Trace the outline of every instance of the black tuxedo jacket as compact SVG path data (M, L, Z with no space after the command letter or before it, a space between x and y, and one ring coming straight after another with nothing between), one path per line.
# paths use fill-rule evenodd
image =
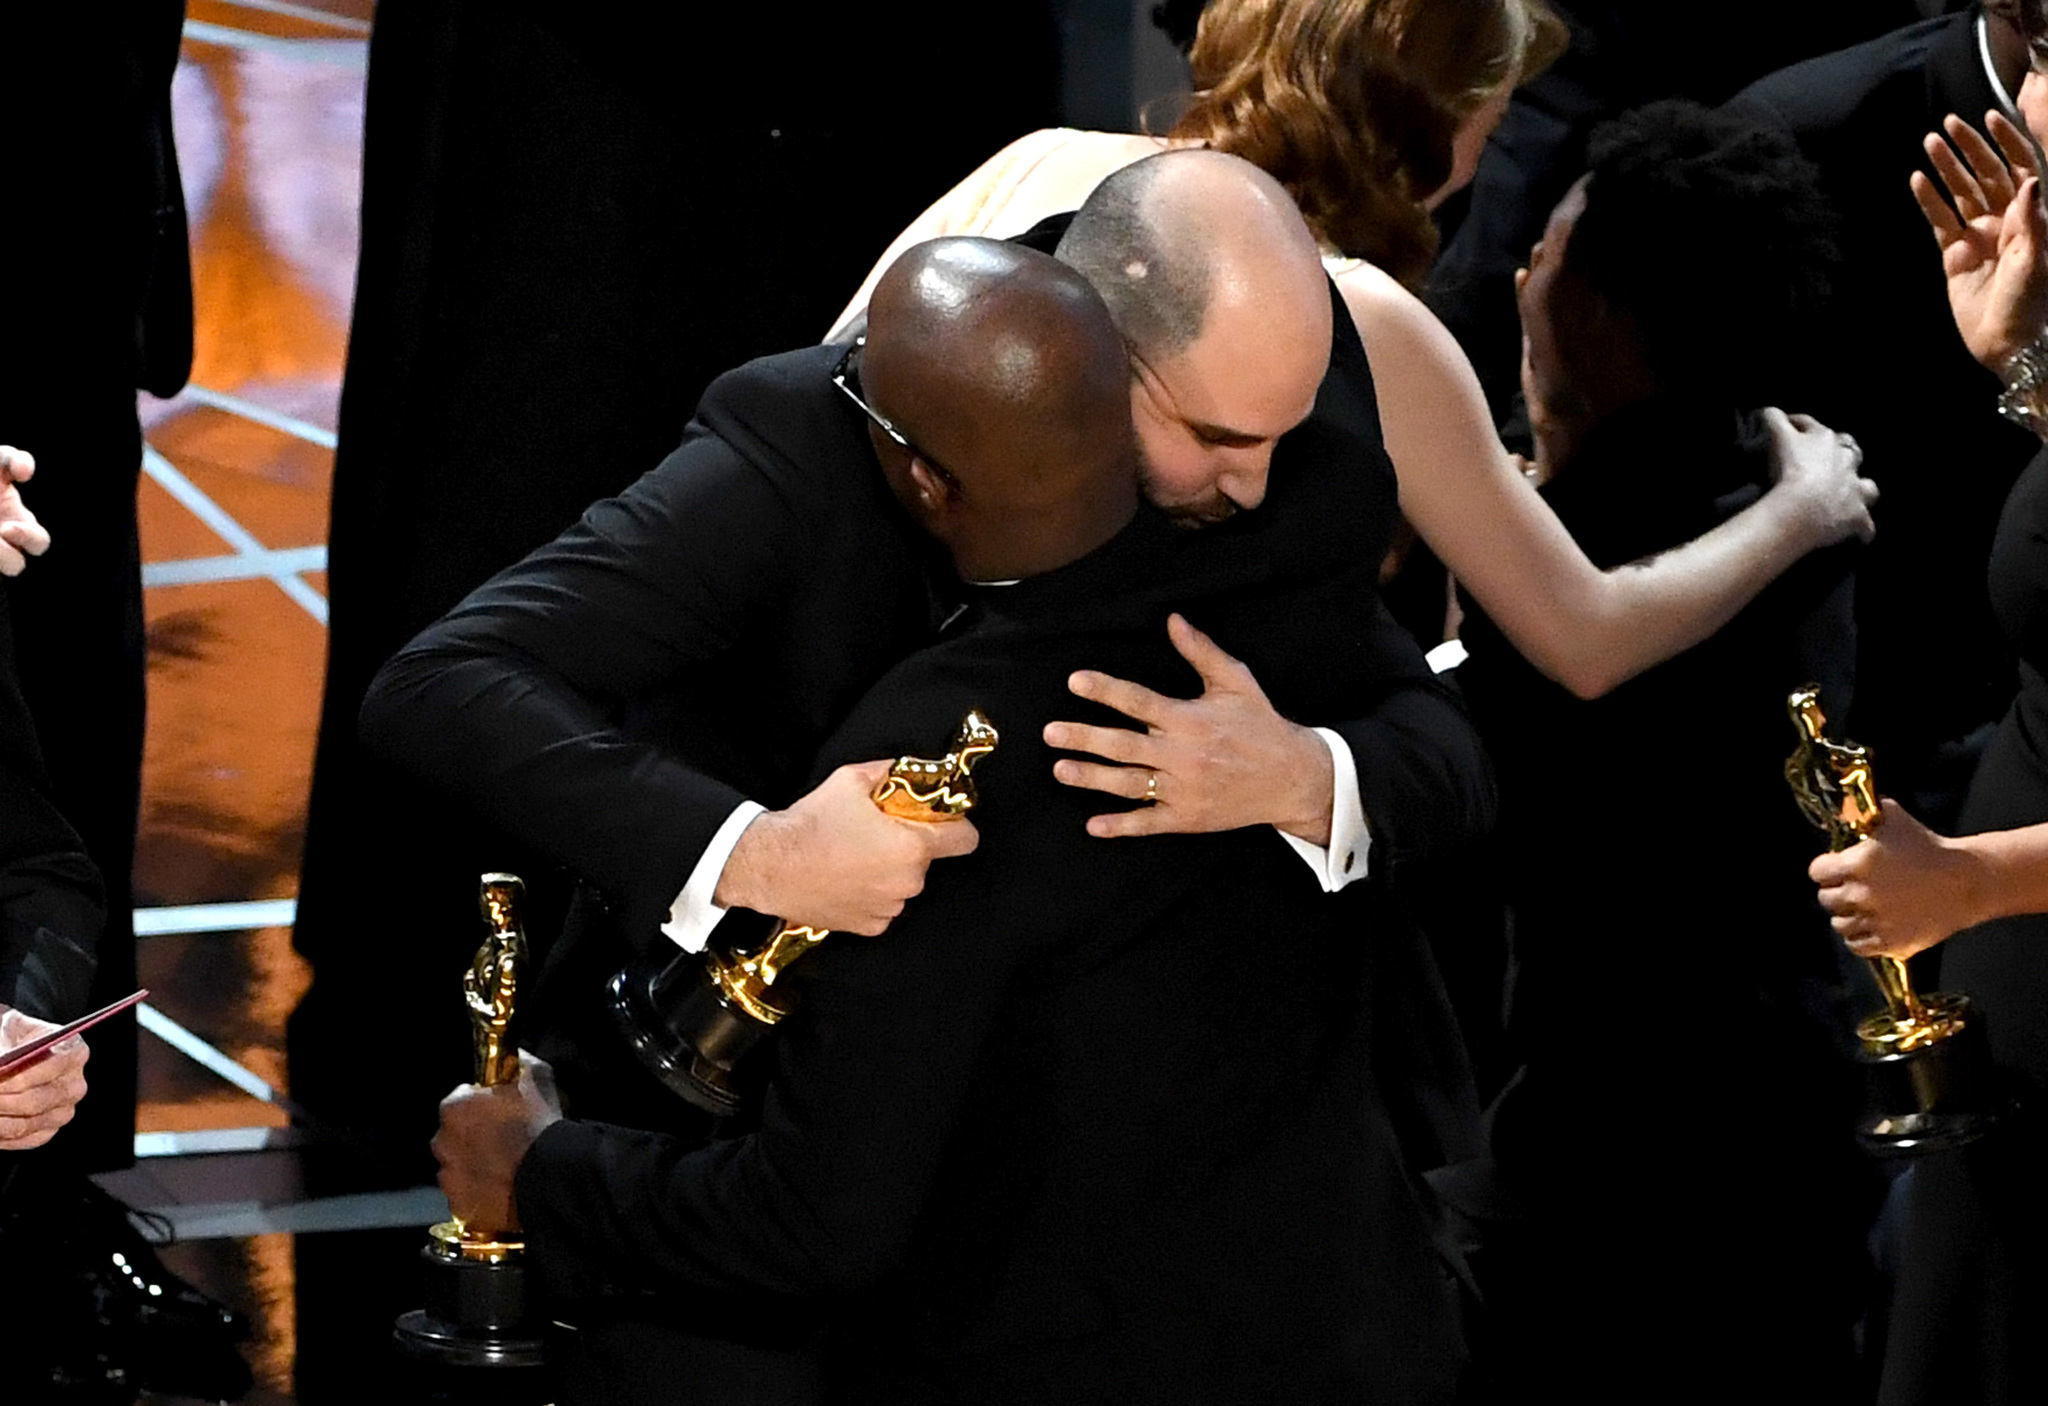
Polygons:
M1851 1134L1861 1078L1840 1044L1865 1008L1846 996L1847 957L1814 901L1804 868L1820 843L1794 806L1781 770L1795 740L1784 706L1791 689L1819 681L1831 714L1844 706L1853 653L1850 546L1801 561L1706 641L1595 700L1580 700L1537 673L1481 615L1468 616L1461 683L1501 774L1500 844L1517 960L1509 1029L1526 1065L1491 1110L1492 1151L1525 1216L1491 1247L1507 1378L1539 1382L1555 1371L1596 1400L1619 1399L1673 1362L1687 1362L1698 1399L1741 1394L1760 1372L1781 1372L1816 1399L1843 1399L1871 1186ZM1697 536L1756 498L1769 483L1761 442L1738 447L1732 408L1645 403L1601 426L1543 494L1595 564L1618 567ZM1701 1255L1700 1244L1770 1243L1774 1272L1762 1283L1732 1255ZM1671 446L1653 467L1638 452L1645 441ZM1715 1118L1731 1107L1740 1133L1721 1137Z
M821 740L883 670L931 638L937 606L926 580L929 548L890 495L867 441L864 416L828 380L841 349L819 347L757 361L719 379L706 394L680 448L620 496L595 504L571 530L487 583L400 653L377 677L361 721L369 745L461 795L501 826L601 889L636 946L649 941L712 835L743 798L778 807L796 798Z
M1055 784L1041 725L1076 710L1064 679L1085 664L1183 694L1196 682L1163 636L1167 608L1180 606L1233 653L1263 657L1265 683L1282 709L1371 715L1388 697L1435 687L1369 589L1375 561L1333 578L1243 586L1241 571L1213 568L1216 544L1181 540L1148 515L1103 552L1052 575L983 594L944 641L888 673L827 745L817 770L851 759L937 749L970 706L985 709L1004 739L979 770L981 846L973 856L934 867L926 891L880 940L833 938L790 973L800 1010L783 1027L759 1132L697 1150L658 1134L566 1121L544 1133L521 1169L517 1194L538 1271L558 1293L655 1291L681 1302L782 1294L809 1300L831 1320L827 1382L838 1399L904 1401L1424 1401L1449 1399L1463 1358L1454 1291L1382 1087L1388 1050L1426 1005L1444 1019L1440 994L1412 981L1414 935L1375 917L1376 883L1328 897L1271 830L1102 843L1084 833L1102 798Z
M1787 130L1817 167L1839 217L1843 264L1811 357L1814 379L1789 402L1858 437L1883 497L1875 509L1878 535L1857 573L1858 687L1855 713L1843 719L1852 735L1879 750L1888 788L1904 798L1925 791L1938 822L1968 778L1940 765L1938 748L1999 717L2016 684L1989 608L1984 579L1992 534L2004 497L2038 442L1994 414L1998 381L1970 357L1952 323L1939 254L1907 185L1910 172L1929 169L1920 142L1951 112L1979 126L1996 101L1978 51L1973 10L1927 21L1781 71L1739 93L1730 109Z
M1796 739L1784 706L1792 689L1819 682L1831 715L1847 708L1855 645L1852 618L1854 548L1839 547L1801 561L1709 639L1595 700L1581 700L1536 672L1476 607L1465 632L1471 657L1458 673L1475 720L1499 767L1502 802L1500 831L1519 959L1513 1026L1531 1061L1522 1096L1541 1086L1550 1118L1585 1117L1589 1141L1605 1127L1606 1103L1586 1101L1576 1080L1598 1066L1605 1095L1632 1102L1642 1115L1620 1135L1638 1142L1691 1140L1699 1087L1720 1088L1737 1060L1716 1040L1689 1046L1666 1032L1712 1024L1773 1073L1789 1119L1810 1117L1791 1094L1797 1060L1834 1054L1798 1001L1802 982L1822 986L1838 977L1838 946L1814 904L1803 868L1820 845L1787 791L1782 766ZM1739 441L1735 410L1659 399L1614 415L1542 492L1595 565L1617 567L1696 537L1755 500L1770 481L1760 433ZM1674 906L1670 856L1681 845L1695 871L1714 876ZM1658 1059L1610 1069L1612 1046L1639 1038ZM1672 446L1653 469L1634 450L1647 439ZM1597 1032L1573 1013L1590 1006L1603 1011ZM1526 1152L1556 1164L1555 1144ZM1711 980L1697 972L1704 959L1716 965Z

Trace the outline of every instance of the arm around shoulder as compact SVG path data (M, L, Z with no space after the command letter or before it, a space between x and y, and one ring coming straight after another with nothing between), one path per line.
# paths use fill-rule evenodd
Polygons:
M1860 456L1823 428L1785 420L1778 442L1786 473L1765 499L1694 541L1642 562L1602 571L1590 561L1499 442L1474 372L1448 332L1420 302L1380 271L1367 266L1345 273L1339 284L1363 340L1377 390L1386 445L1398 475L1402 508L1414 527L1527 659L1580 697L1594 697L1710 636L1780 573L1812 549L1871 528L1867 508L1876 488L1855 475ZM1640 452L1654 462L1661 446L1646 442Z

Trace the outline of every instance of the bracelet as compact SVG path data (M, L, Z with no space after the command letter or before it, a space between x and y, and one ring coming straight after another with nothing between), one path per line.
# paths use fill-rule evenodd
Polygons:
M2005 386L1998 399L1997 410L2002 417L2047 438L2048 435L2048 374L2048 330L2044 332L2007 359L2000 373Z

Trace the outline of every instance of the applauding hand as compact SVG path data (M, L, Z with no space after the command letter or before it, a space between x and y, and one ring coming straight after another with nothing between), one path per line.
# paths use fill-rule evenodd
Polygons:
M1940 246L1954 320L1967 346L1978 362L1998 372L2048 327L2048 270L2042 255L2048 247L2048 216L2041 207L2039 173L2032 147L2023 133L2000 113L1991 112L1986 123L1997 146L1953 114L1943 124L1949 140L1929 133L1925 148L1954 206L1951 210L1933 181L1918 171L1911 176L1912 190Z

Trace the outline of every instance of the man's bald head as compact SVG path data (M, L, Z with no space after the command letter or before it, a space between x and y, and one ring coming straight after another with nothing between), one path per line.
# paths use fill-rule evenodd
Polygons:
M968 579L1008 579L1041 573L1076 559L1106 541L1130 518L1136 503L1136 465L1124 345L1101 299L1076 272L1042 254L1000 241L949 237L913 246L884 274L871 299L860 377L868 402L911 443L907 451L876 428L872 435L893 490L913 516L950 550Z
M1201 149L1183 149L1147 157L1112 174L1090 194L1059 245L1058 257L1081 273L1100 292L1130 350L1137 382L1133 396L1150 497L1183 521L1210 521L1262 500L1273 441L1307 415L1327 365L1332 313L1329 291L1314 238L1287 193L1269 175L1239 158Z

